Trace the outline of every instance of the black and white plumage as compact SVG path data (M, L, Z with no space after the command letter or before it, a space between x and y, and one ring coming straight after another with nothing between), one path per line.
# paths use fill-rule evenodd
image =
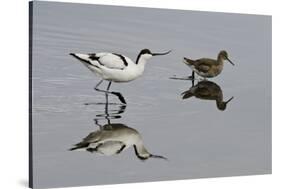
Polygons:
M94 88L97 90L108 93L112 93L108 91L112 82L128 82L136 79L142 75L144 71L146 63L152 56L163 55L170 53L170 51L163 53L153 53L148 49L143 49L139 54L135 63L129 58L123 55L115 53L106 53L108 52L96 53L85 54L75 53L71 53L69 54L81 61L85 66L93 72L97 74L103 80ZM106 91L100 90L97 88L104 79L110 82Z
M100 127L101 129L91 133L80 142L70 149L70 151L77 150L82 151L86 151L94 153L98 153L102 155L109 156L120 154L123 151L131 147L134 147L135 154L138 158L142 160L146 160L150 158L155 158L168 159L158 155L154 155L148 152L144 145L141 135L138 131L125 125L121 123L110 123L104 125Z

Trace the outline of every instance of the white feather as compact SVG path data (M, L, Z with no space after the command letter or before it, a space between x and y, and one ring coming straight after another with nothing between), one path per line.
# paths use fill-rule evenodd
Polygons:
M105 66L105 67L113 69L124 69L126 66L122 59L118 56L114 54L110 53L97 53L96 56L99 57L99 62ZM129 58L124 56L125 59L128 64L129 64L129 61L131 65L133 63Z
M101 52L102 53L89 54L85 54L77 53L73 54L88 68L95 73L97 73L99 77L109 81L120 82L126 82L131 81L137 78L143 74L144 69L146 62L151 56L150 54L147 58L144 54L140 59L138 64L134 63L131 59L125 56L121 55L123 58L113 53ZM99 60L95 60L95 58L91 58L91 56L95 56Z

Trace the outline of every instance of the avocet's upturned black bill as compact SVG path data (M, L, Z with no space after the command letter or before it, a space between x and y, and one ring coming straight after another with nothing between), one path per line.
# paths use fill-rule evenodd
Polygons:
M129 58L121 54L104 52L98 53L81 54L79 53L69 53L74 57L79 60L89 69L93 72L97 74L102 80L96 85L95 89L101 92L110 93L118 96L119 93L115 92L110 92L109 89L111 85L111 82L128 82L136 79L142 75L144 71L145 66L148 60L153 56L166 55L172 51L168 51L163 53L153 53L148 49L142 49L137 57L136 62L134 62ZM104 80L110 81L108 85L107 90L98 89L98 87ZM124 99L119 99L122 103L126 103Z

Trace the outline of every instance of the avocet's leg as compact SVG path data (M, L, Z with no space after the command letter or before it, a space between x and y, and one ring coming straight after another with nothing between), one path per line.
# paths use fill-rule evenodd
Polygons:
M110 81L107 87L107 91L109 91L110 87L112 82Z
M125 99L121 93L117 92L109 92L112 94L116 95L120 101L124 104L127 104Z
M125 98L123 97L121 93L117 92L109 91L110 87L112 82L110 81L107 87L107 93L110 93L116 95L122 103L126 104Z
M98 82L94 89L97 91L101 90L97 88L99 87L98 86L104 81L102 80Z
M98 88L98 87L103 81L102 79L95 87L94 89L99 92L110 93L108 90L111 84L111 82L109 82L109 84L107 88L107 90L103 90Z
M109 92L105 93L106 100L105 107L105 118L107 121L109 126L110 124L110 117L109 119L110 116L108 112L108 93ZM107 88L107 92L111 84L111 82L110 82Z
M103 90L98 88L98 87L103 81L102 79L95 87L94 89L99 92L103 92L107 94L109 93L117 96L122 103L126 104L125 98L123 97L121 93L117 92L109 91L110 87L112 82L110 81L107 87L107 90Z

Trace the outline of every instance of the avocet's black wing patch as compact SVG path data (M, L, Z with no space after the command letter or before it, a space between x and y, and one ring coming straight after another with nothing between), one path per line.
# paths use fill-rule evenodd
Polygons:
M74 53L70 53L70 55L81 61L87 65L91 66L98 67L98 66L92 64L90 60L86 59L80 57Z
M93 57L92 55L92 59L95 59L97 61L96 59L98 59L99 64L100 64L107 68L112 69L121 69L121 70L127 67L128 65L128 63L126 57L122 55L113 53L96 53Z
M127 146L125 144L123 145L122 146L116 153L117 154L121 153L125 148Z
M128 61L130 60L126 57L120 54L112 53L97 53L81 54L71 53L70 55L74 56L76 58L81 61L86 65L89 66L93 66L101 68L100 66L103 66L109 69L118 69L122 70L128 66Z
M100 57L95 54L97 53L92 53L90 54L89 55L89 59L95 61L97 61L100 65L104 66L104 64L103 64L99 61Z
M93 60L94 62L95 60L98 61L99 59L98 55L97 57L96 54L97 53L93 53L89 54L89 59Z
M123 55L115 53L112 53L115 55L119 57L120 57L123 62L125 66L128 66L128 63Z

